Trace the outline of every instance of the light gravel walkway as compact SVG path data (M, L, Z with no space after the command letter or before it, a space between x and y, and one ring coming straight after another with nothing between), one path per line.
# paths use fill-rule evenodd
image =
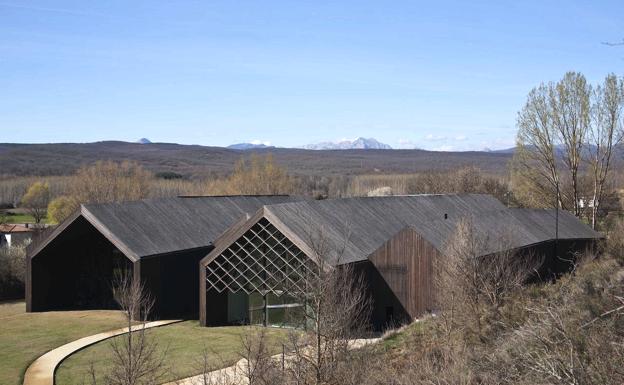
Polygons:
M230 385L234 384L241 385L246 385L248 382L244 375L246 367L246 359L242 359L232 366L217 370L208 373L182 379L164 384L162 385L202 385L206 384L223 385ZM349 340L348 347L350 349L357 349L381 341L381 338L372 338L368 339L359 339ZM281 354L278 354L271 357L276 360L281 360ZM288 353L285 358L287 362L294 357Z
M64 359L75 352L93 344L112 337L123 334L128 333L128 327L97 334L82 338L61 346L46 353L35 360L28 368L25 373L23 385L54 385L54 374L57 367ZM182 321L180 320L165 320L161 321L156 321L132 326L132 331L136 331L142 328L152 328L167 325Z

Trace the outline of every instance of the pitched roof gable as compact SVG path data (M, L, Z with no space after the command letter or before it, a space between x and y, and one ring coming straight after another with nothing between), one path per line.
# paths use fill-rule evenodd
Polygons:
M218 197L187 197L152 199L128 202L84 205L71 217L56 229L29 253L31 257L35 255L79 216L84 217L129 258L135 260L148 256L210 246L218 236L247 214L255 212L264 205L294 201L302 198L286 196L220 196Z

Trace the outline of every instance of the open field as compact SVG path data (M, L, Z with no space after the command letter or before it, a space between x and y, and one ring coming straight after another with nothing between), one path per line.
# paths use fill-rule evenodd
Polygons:
M202 359L204 350L215 353L210 353L211 362L220 367L229 366L238 360L241 347L241 337L249 328L241 326L204 328L199 326L198 321L194 320L152 329L146 332L156 340L159 348L166 350L167 364L170 369L168 375L163 381L170 381L195 375L200 371L198 363ZM94 345L76 353L64 361L59 367L56 373L55 380L56 385L69 385L80 384L88 373L92 362L97 374L101 375L105 368L109 368L111 360L110 339ZM281 343L288 333L286 329L266 329L270 339L271 353L275 354L281 351Z
M0 347L0 384L15 385L22 383L24 371L30 363L45 352L76 339L100 332L115 329L124 326L123 317L120 311L104 310L31 313L25 313L25 302L18 302L0 303Z

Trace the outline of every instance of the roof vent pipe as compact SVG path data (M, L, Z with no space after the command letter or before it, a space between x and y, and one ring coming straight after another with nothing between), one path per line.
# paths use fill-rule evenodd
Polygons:
M448 215L446 212L444 215L444 219L448 219Z

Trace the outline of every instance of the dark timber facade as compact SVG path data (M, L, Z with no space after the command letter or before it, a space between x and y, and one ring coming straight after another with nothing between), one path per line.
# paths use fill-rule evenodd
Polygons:
M304 305L287 299L296 297L306 274L314 270L304 267L315 262L311 236L316 230L320 230L329 249L342 251L339 259L328 261L331 266L350 264L359 272L365 274L369 294L373 304L370 323L381 330L389 324L402 323L436 310L436 294L433 280L436 259L444 258L445 244L454 231L460 219L470 219L478 231L493 239L507 232L513 235L510 245L519 255L540 255L545 261L541 271L542 278L552 276L568 269L575 253L593 245L600 235L567 213L559 214L559 240L554 241L554 213L550 210L508 209L495 199L485 195L467 194L365 198L352 198L318 201L304 201L264 206L248 219L234 226L215 241L215 248L200 263L200 323L204 326L243 323L278 325L286 323L285 313ZM483 257L499 251L500 243L492 242L484 252Z
M113 280L116 274L129 272L143 283L155 301L153 318L197 317L199 298L198 263L213 248L212 241L243 217L253 213L266 204L285 202L297 199L285 196L238 196L234 197L187 197L146 200L134 202L86 205L29 249L27 260L26 302L28 312L70 309L111 309L117 307L112 294Z
M319 262L332 269L348 264L364 275L372 303L371 324L380 330L390 323L402 323L436 310L436 292L433 280L437 260L443 257L446 243L461 219L469 219L478 232L494 240L502 234L513 235L509 247L521 254L535 254L545 258L539 278L549 278L569 268L575 253L591 247L601 236L569 213L559 212L558 239L555 235L555 213L551 210L509 209L489 195L460 194L331 199L316 201L284 196L183 197L120 203L84 205L74 215L31 246L28 253L26 293L27 311L117 308L112 293L113 277L121 271L129 271L144 284L155 300L154 318L199 318L202 325L246 324L290 325L305 304L297 300L306 289L306 279L313 277ZM333 252L318 260L313 238L314 233L322 233L325 247ZM483 257L499 251L500 244L493 242L483 252Z

